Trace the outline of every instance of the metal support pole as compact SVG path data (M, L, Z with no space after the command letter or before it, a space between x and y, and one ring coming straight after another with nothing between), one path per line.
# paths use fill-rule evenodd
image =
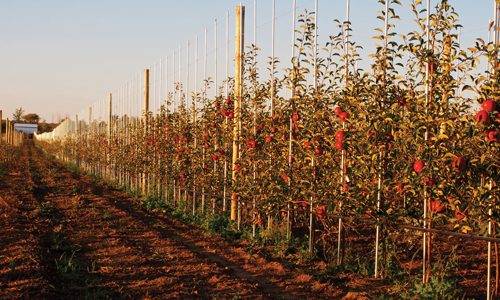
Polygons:
M271 37L271 80L270 88L271 108L271 117L275 116L274 115L274 83L275 63L274 64L275 56L275 0L272 0L272 16Z

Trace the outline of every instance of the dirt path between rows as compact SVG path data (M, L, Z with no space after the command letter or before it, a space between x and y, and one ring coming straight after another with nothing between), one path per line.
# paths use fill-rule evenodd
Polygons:
M78 174L43 156L42 152L32 146L25 146L18 163L10 175L0 186L0 194L8 203L0 221L0 299L31 298L59 299L78 298L110 298L139 299L194 298L207 299L214 298L301 299L342 298L346 292L315 281L312 276L256 254L249 254L242 248L217 237L209 236L193 226L184 224L167 216L144 212L138 205L139 200L122 191L107 187L86 176Z

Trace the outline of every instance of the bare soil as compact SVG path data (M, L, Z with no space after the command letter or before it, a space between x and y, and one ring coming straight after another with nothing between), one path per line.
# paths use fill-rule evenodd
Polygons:
M6 174L0 176L0 299L168 299L172 298L191 299L224 299L233 298L256 299L369 299L374 295L383 294L391 286L387 281L350 274L341 274L327 278L322 275L326 265L321 262L298 263L272 254L272 249L260 248L244 243L234 243L206 233L195 226L186 224L159 212L146 212L140 205L140 200L123 191L105 185L92 178L73 171L47 157L38 149L31 145L22 146L20 158L12 163ZM481 298L484 293L484 243L466 242L455 239L436 238L435 247L449 249L458 244L456 251L463 271L458 275L469 296ZM353 234L351 248L361 251L372 248L372 241ZM418 259L410 261L407 254L400 253L406 268L418 274Z
M285 264L267 259L258 254L248 254L244 248L217 237L207 235L194 226L184 224L167 216L148 213L138 207L139 200L124 192L102 185L92 178L78 174L47 158L34 146L24 146L19 160L12 167L8 175L3 177L0 186L0 196L7 205L1 205L0 237L0 299L17 299L122 298L126 299L207 298L297 299L310 298L342 298L345 292L314 280L312 276L296 269L290 270Z

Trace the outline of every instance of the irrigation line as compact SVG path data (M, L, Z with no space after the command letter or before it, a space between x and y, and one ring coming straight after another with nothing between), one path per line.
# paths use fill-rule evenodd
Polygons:
M427 228L399 223L392 222L388 220L381 220L381 223L389 227L398 228L416 231L422 232L433 233L440 234L438 235L453 236L463 238L471 240L485 241L495 243L500 243L500 237L479 236L479 235L463 233L440 229ZM341 219L345 221L361 220L365 222L372 223L378 222L371 219L347 217L335 214L332 214L331 217L337 219Z
M474 235L470 234L460 233L449 231L430 228L424 228L415 226L400 224L395 224L395 226L405 229L413 230L422 232L427 233L434 233L442 235L453 236L464 238L471 240L488 241L486 242L500 243L500 238L488 237Z

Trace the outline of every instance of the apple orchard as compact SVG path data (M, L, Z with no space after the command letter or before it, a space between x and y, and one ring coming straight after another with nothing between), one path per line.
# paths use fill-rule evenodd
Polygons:
M125 101L143 103L149 94L149 69L137 82L137 91L114 94L109 110L104 104L102 119L83 114L65 121L60 127L65 133L61 138L38 137L38 143L45 151L132 190L140 191L151 207L161 207L165 203L188 214L225 216L230 219L228 226L239 232L248 232L254 237L281 230L285 239L302 240L310 253L341 264L349 252L349 237L358 230L364 230L375 256L375 274L388 275L387 253L402 225L426 229L422 231L405 231L410 238L399 243L420 245L419 259L423 259L425 282L432 277L432 257L438 256L441 250L433 245L432 229L478 236L500 237L495 229L500 221L499 187L500 67L498 60L498 44L477 39L473 48L461 49L459 41L460 27L457 13L447 1L438 1L428 14L420 0L410 3L418 29L401 35L393 24L403 6L394 0L384 11L385 1L381 1L376 39L377 46L366 69L356 67L362 60L357 43L352 40L350 22L337 22L337 27L324 45L316 45L315 13L307 11L297 16L293 59L286 59L278 73L278 58L271 58L265 68L257 68L256 58L267 55L254 45L246 46L241 57L241 76L227 78L220 86L209 78L203 82L203 89L187 92L181 81L175 83L175 89L167 89L161 107L153 112L143 106L141 115L133 115L128 111L116 112L116 106ZM207 88L216 89L216 97L207 97ZM498 251L494 260L498 266Z

